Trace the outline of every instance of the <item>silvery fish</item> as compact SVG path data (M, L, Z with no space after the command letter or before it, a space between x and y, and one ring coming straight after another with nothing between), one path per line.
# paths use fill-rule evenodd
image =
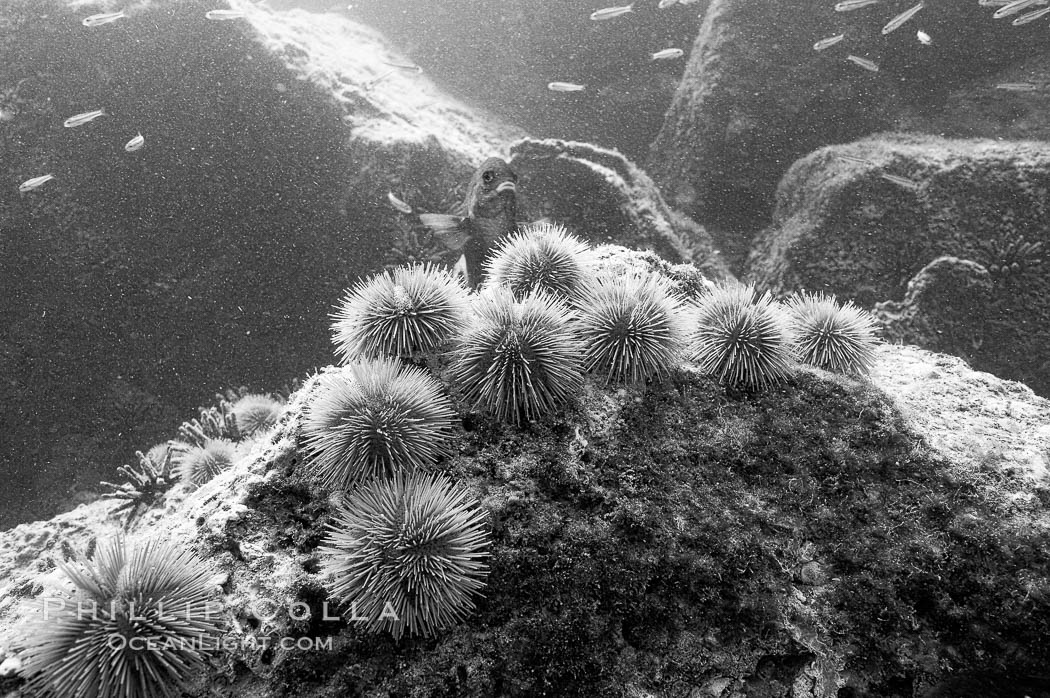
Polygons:
M865 58L850 54L846 59L871 72L876 72L880 69L877 64L870 60Z
M365 83L364 88L366 91L372 89L382 81L388 77L396 72L394 69L390 69L381 74L375 78Z
M385 64L391 66L395 68L412 71L418 73L422 73L423 71L422 67L414 64L409 64L387 61L381 61Z
M1036 84L1028 82L1009 82L1007 83L1000 83L995 86L997 89L1009 91L1034 91L1039 88Z
M210 20L222 21L225 20L233 20L242 18L246 15L243 11L235 10L213 10L206 12L205 17Z
M63 124L67 128L80 126L89 122L105 114L104 110L101 109L82 113L75 115L65 120Z
M835 157L843 161L851 163L872 166L875 164L868 160L859 157L842 154L837 154Z
M1045 8L1027 13L1018 17L1012 21L1012 26L1020 26L1033 21L1045 15L1050 12L1050 8Z
M95 14L85 18L82 22L83 26L90 27L98 26L110 23L126 17L126 15L122 9L121 11Z
M880 177L899 186L913 190L916 190L920 188L920 183L910 179L896 175L884 173L880 173Z
M932 42L932 38L925 32L921 30L917 30L916 35L917 39L921 44L926 45L930 45Z
M404 214L412 214L412 208L405 202L391 192L388 192L387 197L389 202L393 208Z
M821 51L830 47L838 43L844 39L844 34L840 34L822 39L818 41L813 45L813 49L817 51Z
M998 19L1014 14L1022 10L1037 4L1041 4L1041 0L1015 0L1001 7L993 14L993 18Z
M127 142L123 148L128 152L133 152L141 149L144 145L145 139L140 132L137 136Z
M675 4L679 0L659 0L658 5L658 9L665 9Z
M590 19L598 21L618 17L633 11L633 4L626 6L604 8L596 11L590 15Z
M834 10L839 12L850 11L879 3L879 0L845 0L834 5Z
M493 157L484 161L474 173L468 186L465 198L456 215L442 214L419 214L421 222L440 236L450 249L461 250L461 256L455 267L456 272L464 276L467 286L476 287L480 281L483 268L483 260L497 240L513 232L517 227L516 188L517 176L502 158Z
M652 55L652 60L661 60L676 59L684 56L684 50L677 48L667 48L654 53Z
M918 4L903 12L891 19L882 29L882 34L888 34L898 28L907 21L924 8L924 2L919 2Z
M54 178L53 173L41 176L35 177L25 181L19 186L19 192L23 193L31 191L36 189Z
M585 89L585 85L573 83L556 81L554 82L549 82L547 86L548 90L559 92L577 92Z

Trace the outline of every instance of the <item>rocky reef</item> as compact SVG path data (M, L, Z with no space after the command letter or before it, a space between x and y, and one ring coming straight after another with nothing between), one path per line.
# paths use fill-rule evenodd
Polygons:
M571 408L518 428L495 422L458 401L453 450L437 466L480 503L491 537L487 583L474 615L429 639L376 634L332 600L320 545L337 512L338 496L320 487L304 467L303 424L329 367L295 391L276 426L244 439L236 463L196 490L176 486L127 528L132 540L171 539L209 560L218 581L226 648L187 686L188 695L490 695L743 696L913 695L966 675L974 681L1032 682L1050 659L1043 641L1049 614L1050 403L1018 384L973 371L957 359L910 348L883 345L869 382L797 367L779 387L736 395L687 365L644 387L604 387L589 379ZM59 563L95 549L123 529L116 502L98 501L57 517L0 532L0 652L9 670L0 687L18 692L21 634L43 599L67 593ZM630 253L602 251L605 265L642 263Z
M1047 97L1044 91L1011 92L995 88L999 83L1041 83L1049 41L1037 22L1018 27L991 17L994 8L972 3L928 4L908 23L886 35L881 30L902 7L875 4L840 13L833 3L786 0L772 13L767 6L747 0L713 0L708 8L677 91L646 165L662 188L687 188L693 201L683 210L720 235L719 243L734 258L745 253L750 235L767 224L778 183L793 161L822 146L845 143L879 132L893 130L968 138L1045 139L1047 122L1040 117ZM815 42L842 34L843 40L823 50L814 50ZM846 60L850 54L873 62L875 72ZM915 39L918 28L932 38L928 45Z
M1050 191L1050 148L1042 141L1010 142L892 134L867 138L847 145L822 147L794 164L779 186L773 224L755 240L745 279L784 294L798 288L823 289L870 307L883 300L889 338L963 356L977 368L1025 382L1043 395L1050 387L1046 326L1050 311L1044 249L1050 242L1046 220L1046 192ZM936 259L946 256L970 261L959 265Z

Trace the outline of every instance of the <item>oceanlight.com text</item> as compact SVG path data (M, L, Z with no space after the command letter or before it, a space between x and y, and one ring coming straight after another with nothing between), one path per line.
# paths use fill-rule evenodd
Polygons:
M234 637L230 636L214 637L143 637L137 636L127 637L117 632L107 637L107 647L113 651L155 652L182 651L213 652L220 651L255 650L273 648L285 650L314 651L331 651L333 647L333 637L286 637L274 638L266 636Z

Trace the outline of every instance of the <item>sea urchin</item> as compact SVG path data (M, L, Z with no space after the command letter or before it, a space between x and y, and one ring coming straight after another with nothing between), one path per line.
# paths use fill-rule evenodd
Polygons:
M793 350L799 361L833 372L856 375L866 375L875 362L876 322L871 314L849 302L840 307L833 296L827 296L822 293L806 293L802 292L786 301L794 333Z
M201 446L193 445L178 441L171 442L173 468L180 481L194 489L202 485L232 465L235 459L235 444L225 439L206 439Z
M429 635L460 620L475 607L472 598L484 585L487 540L486 515L466 493L441 474L418 472L373 481L355 492L341 508L320 550L329 556L323 568L332 579L332 594L352 607L355 616L370 618L367 627L373 631L388 628L397 639L407 629L411 635Z
M606 275L597 277L594 284L583 291L578 301L579 325L585 348L585 370L605 375L606 382L640 382L657 375L665 375L678 363L684 343L684 328L681 320L682 302L663 278L653 274L633 274L625 277Z
M302 432L308 467L328 488L344 489L374 477L384 477L434 463L444 451L452 435L451 424L454 411L440 384L422 369L402 366L395 358L360 361L320 375L317 393L305 408Z
M574 335L571 311L560 301L542 292L534 292L517 301L508 288L494 287L486 290L474 300L475 322L465 333L453 356L450 375L462 389L467 400L494 413L497 419L518 423L550 413L571 400L582 384L581 363L581 344Z
M449 272L427 264L396 268L359 283L347 293L333 316L332 332L337 354L344 363L356 358L375 358L385 356L407 358L434 350L449 340L461 330L466 318L467 296L462 284Z
M768 292L758 298L754 287L735 284L717 286L698 301L693 334L691 342L693 357L703 372L715 376L724 385L751 389L764 387L781 381L788 375L791 360L790 345L790 333L784 312Z
M42 618L26 634L24 673L33 692L59 698L110 697L149 698L181 695L179 688L204 667L206 651L217 643L221 615L211 599L215 589L212 569L183 544L171 541L150 540L134 546L119 538L99 545L92 560L58 564L79 591L76 600L45 599Z
M570 298L579 290L586 275L583 255L589 249L588 245L569 233L567 229L557 224L538 223L526 226L519 232L504 239L492 258L486 262L488 281L494 284L509 287L518 299L532 291L545 291L561 298Z
M272 427L277 421L283 410L283 405L278 401L267 395L248 393L238 398L233 404L231 410L237 425L238 432L244 437Z

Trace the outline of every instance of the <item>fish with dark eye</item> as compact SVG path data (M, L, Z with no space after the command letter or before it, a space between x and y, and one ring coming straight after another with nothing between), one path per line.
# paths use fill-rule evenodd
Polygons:
M485 160L472 175L463 201L454 214L419 214L420 221L437 234L449 249L461 251L461 255L454 270L463 277L468 287L477 287L481 278L484 259L497 240L513 232L517 227L517 176L502 158L493 157Z

